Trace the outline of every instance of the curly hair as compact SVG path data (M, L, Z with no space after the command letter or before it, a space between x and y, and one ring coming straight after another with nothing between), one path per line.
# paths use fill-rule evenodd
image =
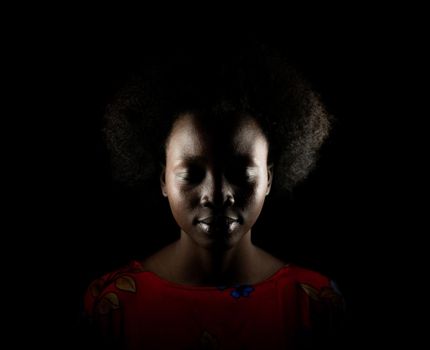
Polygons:
M195 52L189 51L170 56L164 62L148 65L135 74L118 93L106 111L104 132L107 145L110 152L114 178L130 187L143 189L150 184L154 184L165 161L165 144L175 120L181 113L197 111L199 115L208 118L228 118L237 113L245 113L252 116L257 120L269 142L268 161L274 164L273 193L283 193L291 191L297 183L306 178L315 164L319 150L329 131L332 118L327 112L320 97L303 77L279 55L262 46L221 48L215 46L210 49L200 49Z

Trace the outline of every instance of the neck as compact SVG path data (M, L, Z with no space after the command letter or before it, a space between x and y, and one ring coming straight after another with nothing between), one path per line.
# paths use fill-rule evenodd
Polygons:
M251 231L248 231L234 246L223 249L213 249L200 246L195 242L185 233L181 231L181 238L176 242L174 250L174 261L178 262L175 267L175 273L181 281L193 284L202 285L228 285L238 283L246 283L251 277L253 271L258 260L259 249L252 244L251 239Z

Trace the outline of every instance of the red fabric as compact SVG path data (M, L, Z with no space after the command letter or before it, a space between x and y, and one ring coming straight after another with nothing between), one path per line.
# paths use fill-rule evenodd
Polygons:
M286 265L265 281L253 285L228 287L196 287L179 285L161 278L152 272L144 271L140 263L134 261L127 267L106 275L91 284L85 297L85 311L104 338L113 343L117 343L120 348L137 349L295 349L313 327L313 317L311 313L319 309L311 306L314 301L332 300L338 295L330 280L317 272L291 265Z

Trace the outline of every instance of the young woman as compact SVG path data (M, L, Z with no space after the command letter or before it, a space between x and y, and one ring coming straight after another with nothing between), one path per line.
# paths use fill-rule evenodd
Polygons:
M302 77L280 58L261 49L234 48L227 50L206 50L186 54L142 72L122 90L107 110L105 132L116 176L120 180L142 190L156 179L180 229L180 238L142 261L133 261L127 266L95 280L90 286L85 298L85 307L97 344L127 349L294 349L333 346L335 331L343 309L343 301L333 282L319 273L283 262L251 242L251 231L263 208L267 196L283 193L305 178L314 165L318 150L328 134L330 119L319 98Z

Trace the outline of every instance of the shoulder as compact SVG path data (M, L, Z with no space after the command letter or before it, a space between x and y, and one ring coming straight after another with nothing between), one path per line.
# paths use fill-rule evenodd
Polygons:
M302 311L310 317L309 321L314 324L342 323L345 315L345 300L336 283L329 277L317 271L294 265L285 265L284 286L286 293L290 299L294 300L302 306Z
M335 282L329 277L319 272L303 267L298 266L293 264L286 264L285 267L286 271L286 275L289 281L295 284L304 290L309 294L313 295L318 291L326 291L331 290L335 293L340 295L341 294Z
M127 265L106 274L92 281L87 288L84 298L84 310L87 315L91 316L95 313L100 314L106 314L120 307L120 301L131 297L137 292L139 280L141 279L141 273L145 271L142 265L136 261L132 261Z
M319 272L292 264L286 264L285 267L287 279L290 285L292 284L307 295L312 301L331 303L337 303L343 306L343 297L335 281L329 277Z
M320 273L309 269L293 265L286 265L286 271L290 282L289 286L294 290L298 299L303 307L304 317L308 328L312 334L312 340L313 344L320 344L319 348L328 348L335 349L340 348L341 339L345 323L345 302L344 298L336 284L331 278Z

